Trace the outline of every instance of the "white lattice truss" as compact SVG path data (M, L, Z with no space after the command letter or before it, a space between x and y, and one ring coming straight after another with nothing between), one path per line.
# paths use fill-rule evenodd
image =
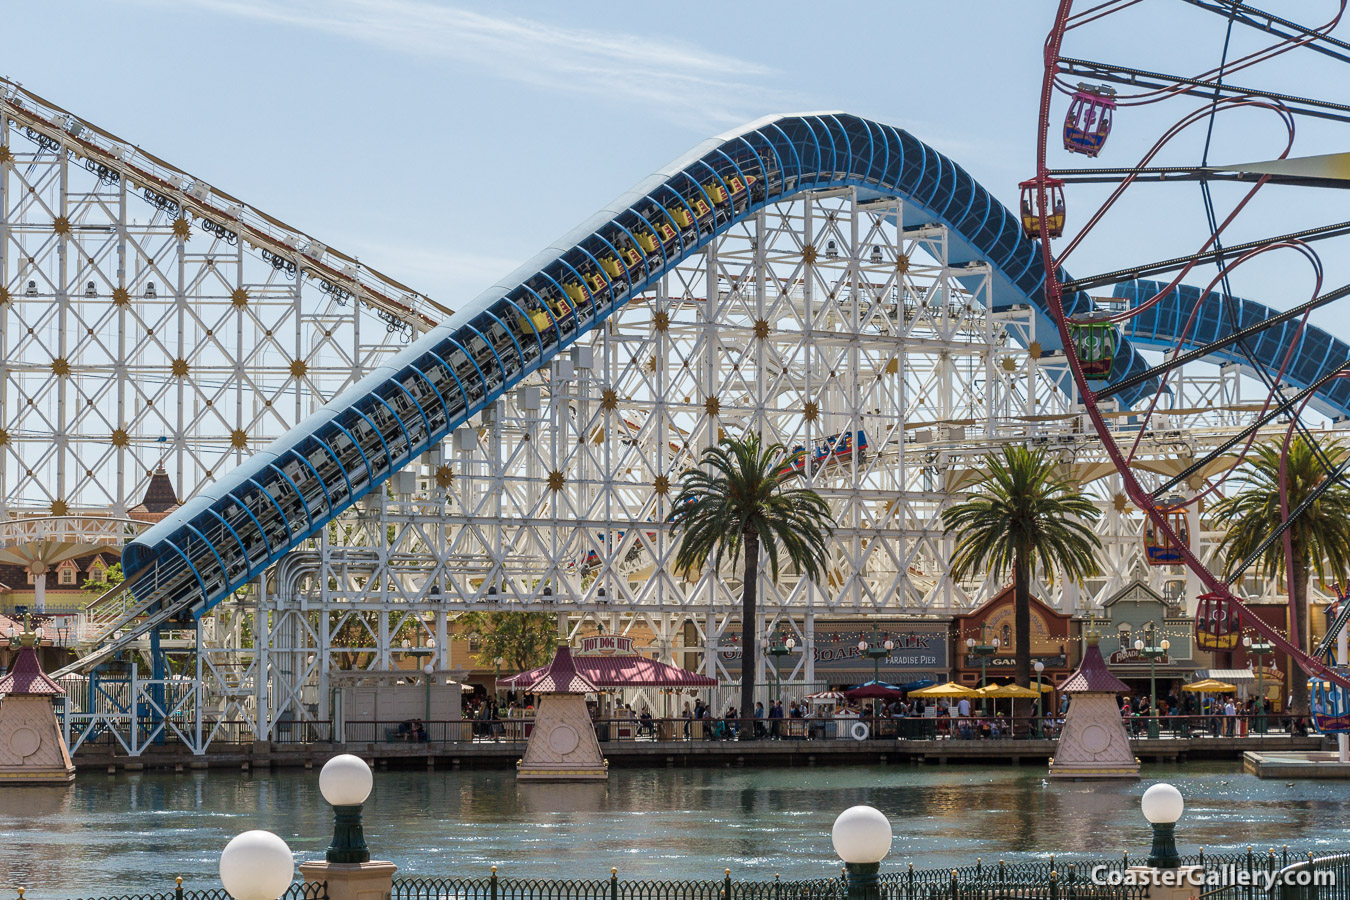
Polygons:
M1141 519L1118 501L1114 475L1065 385L1063 357L1041 354L1029 309L988 310L988 268L947 265L947 233L941 227L896 231L900 201L859 202L845 191L807 195L770 208L716 241L559 360L326 530L310 548L289 555L267 578L166 643L184 664L174 680L94 684L75 678L66 726L73 745L106 733L134 754L166 730L200 753L215 739L271 736L278 722L332 719L333 673L355 665L374 675L398 667L400 639L420 634L448 647L448 618L463 610L526 609L560 613L563 634L600 624L614 632L648 632L662 658L732 681L714 650L728 630L741 631L739 571L677 573L667 516L680 474L723 434L756 431L788 448L808 448L802 478L828 499L837 522L827 581L816 585L789 572L761 584L759 636L788 627L806 651L791 680L814 684L810 650L817 617L948 616L983 602L1003 585L992 581L954 582L939 512L975 479L982 454L1007 442L1043 444L1056 451L1102 503L1103 575L1082 588L1041 579L1037 594L1065 611L1089 611L1137 577L1167 595L1197 595L1182 573L1144 564ZM19 111L11 98L0 146L0 241L0 522L16 543L63 528L121 535L154 465L164 463L183 498L330 398L400 345L389 326L406 335L444 309L233 200L235 221L267 224L266 239L221 235L210 188L161 162L116 149L30 101ZM1144 438L1141 467L1164 466L1219 442L1236 424L1238 379L1219 371L1213 379L1189 379L1162 402L1185 412ZM866 434L844 455L818 466L810 453L831 435ZM96 642L120 608L90 610L81 637ZM146 190L131 166L154 169L174 191Z

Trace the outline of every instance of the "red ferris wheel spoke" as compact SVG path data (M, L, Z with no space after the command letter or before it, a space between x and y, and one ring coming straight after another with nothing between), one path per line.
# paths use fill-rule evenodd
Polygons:
M1272 244L1296 241L1306 243L1350 234L1350 220L1339 223L1232 245L1191 255L1162 260L1064 282L1062 290L1066 292L1089 290L1113 285L1184 268L1188 266L1212 262Z
M1256 335L1269 328L1299 317L1313 310L1350 295L1350 283L1305 303L1246 327L1214 341L1177 355L1165 362L1138 374L1113 383L1093 393L1095 399L1102 400L1167 373L1171 370L1210 355Z
M1195 94L1210 102L1217 96L1224 98L1256 97L1276 101L1293 114L1350 122L1350 105L1223 83L1074 58L1060 57L1058 61L1064 74L1122 84L1165 90L1175 94Z
M1146 167L1137 169L1119 168L1085 168L1048 170L1046 174L1068 184L1110 184L1128 181L1140 183L1185 182L1256 182L1265 179L1266 183L1292 186L1343 189L1350 189L1350 181L1343 177L1312 175L1265 173L1253 170L1240 170L1233 167Z
M1343 481L1350 466L1350 458L1327 472L1327 476L1311 489L1307 497L1284 518L1281 522L1241 564L1229 575L1230 583L1239 578L1247 569L1258 561L1275 541L1281 539L1296 520L1303 513L1333 485Z
M1259 430L1304 402L1331 381L1350 371L1350 360L1347 361L1306 388L1279 403L1262 416L1229 438L1205 455L1155 489L1153 493L1155 500L1160 500L1194 474L1204 469L1210 463L1238 444L1245 441Z

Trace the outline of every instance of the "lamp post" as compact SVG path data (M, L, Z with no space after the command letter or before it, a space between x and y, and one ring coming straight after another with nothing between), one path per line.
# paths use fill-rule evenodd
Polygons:
M1150 787L1141 798L1141 809L1145 818L1151 823L1153 831L1153 842L1147 862L1152 867L1162 869L1174 869L1179 866L1180 860L1175 841L1175 824L1184 812L1184 802L1181 794L1174 786L1164 783L1159 783Z
M497 656L494 661L495 666L494 685L494 699L499 700L499 689L500 673L501 667L504 661L503 657Z
M879 683L879 662L881 658L887 658L895 646L893 641L888 638L881 642L877 642L877 633L873 630L871 643L864 638L858 642L858 649L866 656L872 659L874 666L874 683Z
M1042 676L1045 667L1044 662L1040 660L1036 660L1033 665L1035 673L1037 688L1037 711L1036 734L1037 739L1043 738L1043 705Z
M795 639L790 636L780 642L771 644L766 640L766 651L774 660L775 690L777 697L781 700L781 658L792 652L796 644Z
M362 805L369 795L373 784L373 777L369 766L360 758L351 754L341 754L330 759L321 770L319 784L323 798L333 806L335 818L334 836L326 854L326 862L349 864L370 862L369 850L364 840L361 815Z
M832 843L836 853L845 864L847 876L847 900L882 900L878 881L879 864L888 853L892 843L892 830L889 820L876 808L859 805L845 810L836 818L831 831Z
M1150 705L1148 725L1148 736L1152 739L1159 738L1159 728L1157 718L1156 679L1156 661L1167 653L1170 648L1170 642L1165 639L1158 644L1154 645L1155 628L1154 623L1150 622L1146 626L1146 635L1147 641L1141 639L1134 641L1134 648L1142 656L1149 660L1150 668Z
M405 638L402 642L404 652L419 661L425 658L435 656L436 643L434 638L428 638L425 647L410 647L410 641ZM435 669L434 664L429 661L420 666L424 674L425 690L425 704L424 721L430 722L431 696L431 676Z
M989 659L996 655L1000 646L1000 641L997 637L988 643L982 642L987 631L987 622L981 624L981 642L977 643L974 638L968 638L966 642L968 650L979 657L981 666L981 687L985 687L987 663ZM981 715L987 715L987 705L988 701L986 697L982 697L981 706Z
M269 831L253 830L239 834L228 843L222 852L219 863L219 872L223 886L234 900L276 900L289 890L294 876L294 862L290 849L283 839Z
M1243 641L1244 648L1248 656L1256 659L1257 691L1257 699L1255 728L1258 733L1264 733L1266 729L1265 700L1265 693L1263 689L1263 673L1265 665L1265 658L1274 652L1273 645L1260 638L1255 641L1249 636L1244 636Z

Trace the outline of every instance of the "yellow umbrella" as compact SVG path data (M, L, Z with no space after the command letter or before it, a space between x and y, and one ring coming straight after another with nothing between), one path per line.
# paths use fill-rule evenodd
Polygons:
M1204 679L1204 680L1185 685L1182 689L1185 692L1196 692L1211 693L1235 691L1236 687L1235 685L1213 679Z
M1005 698L1024 700L1032 700L1041 696L1041 692L1032 690L1016 684L988 684L980 688L979 695L984 696L1001 696Z
M1021 700L1033 700L1042 694L1039 691L1024 687L1020 684L1005 684L999 688L998 696L1005 696L1009 698Z
M950 681L947 683L933 686L909 692L909 695L927 698L956 697L975 697L980 696L977 691L954 682Z

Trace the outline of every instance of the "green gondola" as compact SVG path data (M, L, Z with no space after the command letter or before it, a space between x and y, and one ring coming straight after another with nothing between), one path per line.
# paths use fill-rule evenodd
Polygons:
M1103 381L1110 377L1119 342L1118 330L1115 325L1103 317L1068 322L1070 335L1084 378L1090 381Z

